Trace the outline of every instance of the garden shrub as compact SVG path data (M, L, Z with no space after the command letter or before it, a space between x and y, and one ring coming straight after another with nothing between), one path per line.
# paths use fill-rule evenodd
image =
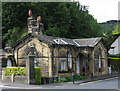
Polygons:
M5 75L7 76L8 75L12 75L12 74L16 75L25 76L26 74L26 67L6 67L5 70ZM35 67L35 84L41 84L41 71L40 67Z
M87 79L87 76L83 76L82 75L83 79Z
M65 77L60 77L60 82L65 82L66 81Z
M35 67L35 84L39 85L40 83L41 85L41 71L40 67Z
M82 80L84 78L81 76L76 74L75 76L74 74L74 79L77 80Z
M73 80L72 77L73 76L68 76L70 77L60 77L60 81L58 82L68 82ZM74 80L78 80L87 79L87 76L74 75Z
M25 76L26 74L26 68L24 67L6 67L5 70L5 75L12 75L12 74L16 75Z
M120 58L120 55L109 54L108 57L116 58Z
M111 65L112 70L115 71L120 71L120 59L108 59L109 65Z

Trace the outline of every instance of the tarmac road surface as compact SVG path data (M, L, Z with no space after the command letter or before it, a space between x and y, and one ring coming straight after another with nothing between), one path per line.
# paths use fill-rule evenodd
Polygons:
M116 77L115 78L111 78L104 80L100 80L86 83L78 84L72 84L72 82L60 83L53 84L39 85L32 85L20 84L12 83L0 82L1 86L0 84L0 89L119 89L120 87L120 81L119 83L120 79L120 78Z

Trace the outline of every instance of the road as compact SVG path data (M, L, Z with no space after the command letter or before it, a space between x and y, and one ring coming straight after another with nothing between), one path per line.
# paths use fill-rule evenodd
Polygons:
M104 80L95 81L86 83L78 84L72 84L72 82L62 83L53 84L39 85L31 85L21 84L11 83L13 84L9 83L4 83L6 82L2 83L2 86L1 84L0 88L5 89L118 89L118 85L120 89L120 87L118 81L120 81L120 78L116 77L117 78L111 78Z

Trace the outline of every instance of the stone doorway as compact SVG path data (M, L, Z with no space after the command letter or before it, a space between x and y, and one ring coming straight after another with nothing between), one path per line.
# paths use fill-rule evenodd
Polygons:
M78 55L76 62L76 72L79 76L80 74L80 60Z
M76 60L76 74L80 75L81 73L82 75L85 74L85 69L86 69L85 65L86 67L85 56L81 53L79 53Z

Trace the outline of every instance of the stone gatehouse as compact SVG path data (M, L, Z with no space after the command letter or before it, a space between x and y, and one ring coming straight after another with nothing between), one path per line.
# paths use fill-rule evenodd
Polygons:
M93 76L96 76L108 74L108 68L107 70L108 65L107 60L107 49L104 44L103 38L98 38L100 37L94 38L75 39L60 38L49 36L44 36L42 32L43 32L43 24L38 21L34 20L32 16L31 15L28 19L28 34L21 39L16 42L17 43L12 46L12 53L15 59L14 63L11 59L12 62L18 66L25 66L26 61L26 57L31 51L33 52L35 56L34 61L34 66L41 67L42 76L48 76L50 77L55 76L60 74L63 76L69 76L71 73L72 70L75 74L81 75L85 75L93 73ZM16 66L14 65L12 64L12 66Z

